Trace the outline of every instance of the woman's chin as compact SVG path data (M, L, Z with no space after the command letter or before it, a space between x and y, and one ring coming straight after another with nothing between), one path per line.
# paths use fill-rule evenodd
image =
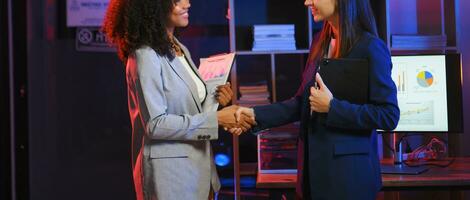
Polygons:
M178 27L183 28L188 26L189 25L189 21L185 20L187 21L184 21L178 24Z
M323 21L323 18L319 16L313 16L314 23L315 22L317 23Z

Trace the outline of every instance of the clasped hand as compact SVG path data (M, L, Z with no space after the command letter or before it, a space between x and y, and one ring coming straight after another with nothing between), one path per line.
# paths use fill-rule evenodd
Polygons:
M239 135L242 133L246 132L251 129L251 127L256 125L254 113L251 108L242 107L235 105L233 105L218 111L217 113L219 125L221 125L226 130L233 134Z
M230 83L226 83L225 85L221 85L217 86L215 97L220 105L225 108L217 112L218 122L220 126L224 127L225 130L233 134L239 135L244 132L247 132L252 126L256 125L254 116L254 112L249 108L241 107L234 105L226 107L231 102L233 94Z

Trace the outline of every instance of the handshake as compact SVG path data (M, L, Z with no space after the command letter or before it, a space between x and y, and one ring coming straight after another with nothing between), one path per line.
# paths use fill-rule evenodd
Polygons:
M239 135L246 132L256 125L254 110L250 108L234 105L223 108L217 112L218 124L221 126L227 131L233 134Z

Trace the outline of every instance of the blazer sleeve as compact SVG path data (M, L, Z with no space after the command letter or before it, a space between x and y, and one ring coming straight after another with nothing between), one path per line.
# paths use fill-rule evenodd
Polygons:
M199 113L194 115L184 114L179 115L167 113L167 107L168 103L165 96L165 92L163 88L162 75L162 58L156 55L153 50L139 49L135 55L136 59L137 71L135 79L136 84L140 84L141 92L139 95L140 113L148 113L148 116L143 117L145 125L145 131L151 139L170 140L201 140L210 139L214 140L218 138L218 125L217 116L215 111L210 111ZM146 106L144 108L142 104Z
M297 96L285 101L268 105L258 106L253 107L257 124L258 125L254 126L251 132L255 133L265 129L279 126L297 121L300 119L300 114L301 96Z
M362 105L353 104L346 101L333 98L331 102L326 123L329 126L350 129L376 129L391 130L395 129L398 123L400 114L397 102L397 94L396 87L391 77L391 70L392 66L389 52L384 43L379 38L374 38L370 40L367 48L369 64L369 81L370 79L369 91L370 103Z

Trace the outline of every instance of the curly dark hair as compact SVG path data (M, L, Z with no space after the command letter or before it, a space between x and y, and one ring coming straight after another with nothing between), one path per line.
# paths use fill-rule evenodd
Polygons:
M103 24L102 30L106 35L109 42L117 47L118 55L123 62L126 62L129 55L134 51L144 45L146 45L154 49L159 54L172 56L172 47L170 39L166 29L170 13L174 6L176 0L111 0L108 7Z

